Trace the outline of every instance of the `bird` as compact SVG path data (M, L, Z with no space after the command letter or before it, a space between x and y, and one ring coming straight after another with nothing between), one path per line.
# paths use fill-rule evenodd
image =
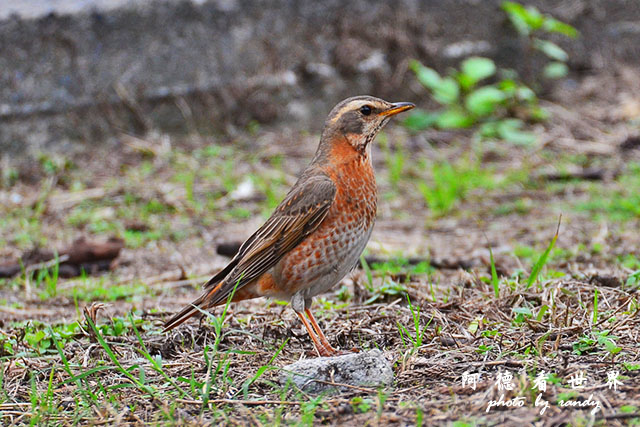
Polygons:
M319 356L324 357L343 353L331 346L310 310L313 297L329 290L342 280L357 264L373 230L377 209L377 188L371 157L371 146L375 137L393 116L416 107L412 102L390 102L366 95L347 98L336 105L326 118L318 147L312 160L266 222L241 245L237 253L225 267L207 281L200 296L169 319L164 326L164 332L171 330L195 315L222 304L261 297L289 300L292 308L306 329Z

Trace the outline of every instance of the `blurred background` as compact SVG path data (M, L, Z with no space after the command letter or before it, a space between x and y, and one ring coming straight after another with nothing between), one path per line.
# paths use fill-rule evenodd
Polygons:
M412 58L442 73L471 55L492 58L501 69L513 69L524 83L534 87L538 95L554 99L566 99L566 92L575 92L581 80L595 75L618 76L621 67L637 67L640 54L639 6L634 0L592 1L583 0L526 2L546 14L573 26L577 32L530 22L518 28L498 1L361 1L345 2L280 1L265 3L238 0L210 1L63 1L34 0L17 2L5 1L0 12L0 121L0 149L11 154L61 147L76 143L96 145L124 133L142 135L152 130L174 134L223 132L232 135L252 125L275 125L318 132L329 109L343 98L363 92L390 99L410 99L429 109L431 97L408 67ZM541 80L546 63L559 60L567 65L560 81ZM562 50L539 46L536 39L556 43ZM615 97L615 89L602 87L609 97Z

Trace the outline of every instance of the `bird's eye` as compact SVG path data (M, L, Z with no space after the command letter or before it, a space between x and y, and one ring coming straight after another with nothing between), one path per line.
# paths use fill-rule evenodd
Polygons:
M369 105L365 105L361 107L360 110L361 113L366 116L370 115L372 111L372 109Z

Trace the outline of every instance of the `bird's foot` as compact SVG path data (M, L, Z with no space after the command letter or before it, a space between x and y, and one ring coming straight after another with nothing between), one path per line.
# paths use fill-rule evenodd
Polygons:
M317 348L318 354L322 357L332 357L350 354L351 352L343 350L340 350L336 349L329 345L324 345L326 346L320 346Z

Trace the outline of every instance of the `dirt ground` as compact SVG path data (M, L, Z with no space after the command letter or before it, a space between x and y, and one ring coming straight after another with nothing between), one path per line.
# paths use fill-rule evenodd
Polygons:
M345 350L380 348L394 365L395 382L385 389L360 388L314 396L277 381L280 368L299 359L316 357L311 342L291 309L281 302L260 300L231 304L226 317L194 321L163 335L162 322L197 295L201 283L230 259L216 252L220 245L241 241L260 225L314 153L319 135L286 129L251 127L233 138L199 135L178 138L154 133L141 138L125 135L105 146L71 147L62 152L32 153L28 159L2 158L0 257L9 264L24 256L20 274L0 280L0 416L3 424L159 424L500 425L634 425L640 423L640 325L638 295L640 284L640 73L623 68L614 74L593 76L555 88L552 99L542 103L550 119L532 127L539 140L534 146L522 147L500 141L480 141L469 132L429 131L415 134L394 123L377 140L374 156L380 190L378 220L367 252L368 268L358 268L330 293L316 299L314 311L333 345ZM124 239L124 247L106 271L88 271L79 277L63 278L53 262L46 271L26 264L34 248L60 252L81 236L102 242L110 236ZM451 190L452 205L438 212L424 200L420 183L428 183L444 201ZM453 167L453 180L439 184L431 169L444 163ZM553 240L561 216L557 241L536 276L536 264ZM491 258L495 259L498 294L494 288Z

